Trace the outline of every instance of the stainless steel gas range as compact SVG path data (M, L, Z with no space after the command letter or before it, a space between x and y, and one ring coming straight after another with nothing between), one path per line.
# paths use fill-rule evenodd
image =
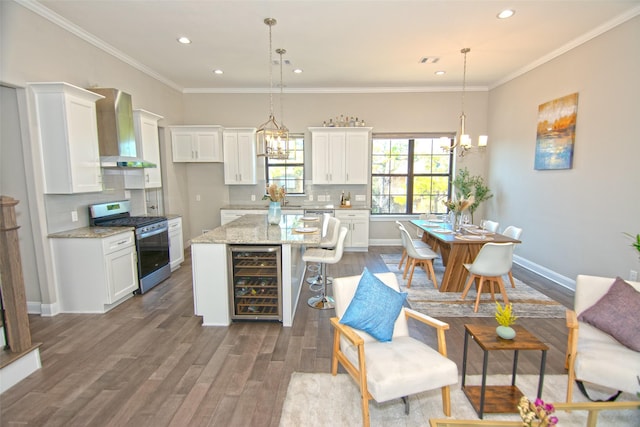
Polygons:
M170 276L171 272L169 257L168 222L166 217L158 216L130 216L130 201L125 200L91 205L89 207L90 226L113 227L135 227L137 257L138 259L139 294L143 294Z

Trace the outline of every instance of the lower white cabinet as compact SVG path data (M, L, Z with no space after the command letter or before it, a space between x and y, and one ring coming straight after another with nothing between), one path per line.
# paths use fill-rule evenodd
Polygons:
M342 226L346 226L349 230L345 240L345 249L362 250L367 251L369 244L369 222L370 212L367 210L346 210L335 210L335 217L341 220Z
M60 308L62 312L85 313L103 313L132 296L139 286L134 231L128 231L103 238L58 238L52 239L52 243L56 274L56 281L60 298Z
M177 270L184 260L184 247L182 227L182 218L180 217L168 219L169 235L169 251L171 272Z

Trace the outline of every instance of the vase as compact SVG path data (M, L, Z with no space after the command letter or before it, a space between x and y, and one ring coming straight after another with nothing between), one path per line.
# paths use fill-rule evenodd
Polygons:
M273 225L277 225L280 223L282 214L281 206L280 202L270 202L268 212L268 220L269 224Z
M499 326L496 328L496 332L498 336L504 339L510 340L514 338L516 334L516 332L512 327L508 326Z

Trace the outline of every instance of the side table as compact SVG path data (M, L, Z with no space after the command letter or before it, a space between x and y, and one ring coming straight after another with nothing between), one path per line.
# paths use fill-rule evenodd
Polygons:
M517 405L523 394L516 385L516 379L519 350L538 350L542 351L537 396L541 397L548 346L540 341L523 327L515 325L516 337L511 340L506 340L497 336L494 326L465 324L465 330L462 375L462 390L470 401L479 418L482 419L484 413L504 413L517 412ZM514 352L511 386L501 385L487 385L486 381L489 351L509 350ZM483 351L482 385L478 386L465 385L466 379L466 368L468 349L468 339L470 335Z

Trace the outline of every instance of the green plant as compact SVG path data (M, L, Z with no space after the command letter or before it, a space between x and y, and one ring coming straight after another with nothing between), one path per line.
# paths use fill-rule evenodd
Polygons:
M632 246L640 253L640 234L637 234L635 237L631 234L626 232L622 234L624 234L634 240L632 244L630 245Z
M508 327L515 323L518 317L513 314L512 303L507 304L503 307L500 303L496 301L496 307L495 318L499 325L502 326Z
M460 169L452 183L455 187L456 195L457 193L459 199L469 199L472 195L474 201L469 208L472 222L474 213L479 206L481 202L485 201L493 197L493 195L481 176L477 175L473 176L466 167L464 169Z

